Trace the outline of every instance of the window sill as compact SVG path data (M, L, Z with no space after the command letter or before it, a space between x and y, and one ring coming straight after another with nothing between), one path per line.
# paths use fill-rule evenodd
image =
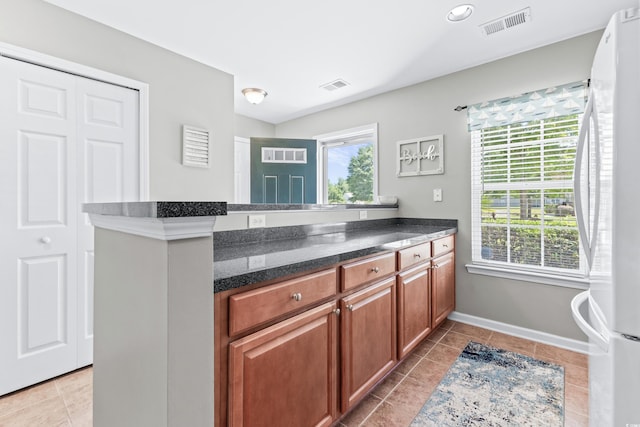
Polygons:
M564 276L512 269L508 269L503 267L492 266L476 264L466 264L465 267L469 273L503 278L537 283L562 287L585 290L589 288L589 283L587 278L575 276Z

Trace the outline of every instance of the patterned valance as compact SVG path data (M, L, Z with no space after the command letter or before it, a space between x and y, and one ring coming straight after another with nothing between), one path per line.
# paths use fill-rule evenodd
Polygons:
M491 127L502 126L510 124L582 113L586 104L587 92L587 80L530 92L524 94L476 104L469 107L467 113L469 131L479 130Z

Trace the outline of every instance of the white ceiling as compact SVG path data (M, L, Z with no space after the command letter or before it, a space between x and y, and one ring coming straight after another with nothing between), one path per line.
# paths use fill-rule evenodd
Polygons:
M235 79L235 112L275 124L311 113L416 83L603 28L616 10L638 6L638 0L470 0L476 9L469 19L460 23L449 23L445 17L449 10L465 0L328 0L316 1L294 0L44 0L234 75ZM481 32L479 25L525 8L531 7L531 22L487 37ZM264 88L269 94L261 105L251 105L242 97L241 90L246 87ZM339 78L351 84L339 90L329 92L318 87Z

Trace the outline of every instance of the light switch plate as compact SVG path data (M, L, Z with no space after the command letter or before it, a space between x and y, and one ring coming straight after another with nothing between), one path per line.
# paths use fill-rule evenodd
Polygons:
M266 219L265 215L248 215L248 228L258 228L265 227L266 225Z
M442 189L438 188L437 189L433 189L433 201L437 202L441 202L442 200Z

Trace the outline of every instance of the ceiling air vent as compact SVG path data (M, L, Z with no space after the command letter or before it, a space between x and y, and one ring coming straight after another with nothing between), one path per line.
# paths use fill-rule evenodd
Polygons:
M320 88L322 88L328 91L333 91L339 89L340 89L349 85L349 83L342 79L337 79L337 80L321 85Z
M194 127L183 125L183 165L188 166L208 168L209 166L209 147L210 135L208 130L200 129Z
M531 21L531 15L530 8L525 8L525 9L515 12L495 20L479 25L484 35L488 36L514 27L525 23Z

